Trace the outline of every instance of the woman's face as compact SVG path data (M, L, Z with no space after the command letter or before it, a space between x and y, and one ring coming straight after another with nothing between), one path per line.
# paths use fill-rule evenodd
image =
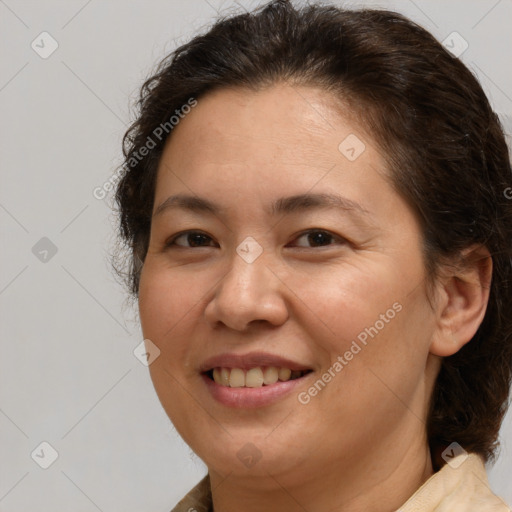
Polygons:
M214 473L242 476L273 475L283 484L299 479L317 478L355 469L380 456L399 460L426 448L425 420L438 362L428 351L435 332L434 313L425 294L425 275L420 228L410 208L388 183L386 165L371 137L338 109L329 93L315 88L293 87L282 84L257 92L241 89L220 90L199 99L197 106L174 128L159 165L149 248L141 275L139 303L143 335L159 348L160 354L149 367L160 401L179 433ZM213 367L219 382L211 380Z

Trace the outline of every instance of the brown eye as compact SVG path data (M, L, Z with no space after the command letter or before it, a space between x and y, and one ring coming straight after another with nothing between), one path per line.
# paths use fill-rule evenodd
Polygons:
M298 246L303 247L319 247L332 245L333 240L339 243L344 243L346 242L343 238L324 230L310 230L298 236L297 240L304 239L306 240L306 244L310 244L312 245L297 244Z
M187 248L198 247L204 247L210 245L204 245L210 240L211 242L212 238L205 234L201 232L197 231L188 231L180 234L174 237L168 242L166 243L166 247L170 247L175 246ZM180 240L186 243L176 243Z

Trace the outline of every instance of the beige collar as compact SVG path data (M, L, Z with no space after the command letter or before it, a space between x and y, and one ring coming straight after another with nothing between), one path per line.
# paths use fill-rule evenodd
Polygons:
M462 454L454 458L426 481L396 512L512 512L505 503L490 490L484 463L481 457L476 454Z

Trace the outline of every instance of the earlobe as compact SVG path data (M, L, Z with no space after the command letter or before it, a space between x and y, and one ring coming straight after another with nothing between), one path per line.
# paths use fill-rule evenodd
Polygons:
M430 352L435 355L445 357L453 355L472 339L484 318L489 298L492 275L492 259L486 247L480 245L471 247L460 253L462 263L444 265L443 271L444 277L438 285L441 299L436 305L437 309L437 328L431 343Z

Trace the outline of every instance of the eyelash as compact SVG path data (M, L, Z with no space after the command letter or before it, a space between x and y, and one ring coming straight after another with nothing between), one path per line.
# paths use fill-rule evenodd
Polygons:
M165 248L170 248L177 247L185 249L192 249L196 247L181 246L176 244L176 240L184 236L195 234L204 236L211 239L211 237L203 232L195 230L189 230L180 233L172 237L170 240L165 243ZM336 235L326 230L318 229L311 229L303 232L298 235L297 238L300 238L306 235L316 234L320 233L326 235L332 239L336 239L342 244L349 243L346 239L338 235ZM334 244L328 244L326 245L315 246L317 247L328 247ZM308 247L298 246L304 248L316 248L314 247ZM201 247L210 247L208 246L198 246Z

